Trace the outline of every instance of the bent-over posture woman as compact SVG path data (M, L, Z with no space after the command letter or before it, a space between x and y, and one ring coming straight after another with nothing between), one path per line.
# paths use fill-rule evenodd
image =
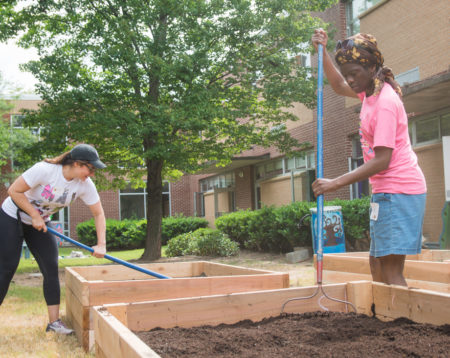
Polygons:
M69 334L74 331L67 328L59 318L60 288L58 273L58 248L57 239L47 231L47 224L50 220L50 216L70 204L78 197L88 206L94 218L97 234L97 245L93 247L93 257L103 257L106 252L106 228L104 212L95 186L90 177L94 175L96 168L101 169L107 167L100 161L97 151L91 145L81 144L76 146L70 151L52 159L47 159L34 165L15 180L8 190L9 197L2 204L0 212L0 306L3 301L20 260L23 241L24 240L36 260L43 275L43 290L46 303L48 307L49 323L46 330L62 334Z

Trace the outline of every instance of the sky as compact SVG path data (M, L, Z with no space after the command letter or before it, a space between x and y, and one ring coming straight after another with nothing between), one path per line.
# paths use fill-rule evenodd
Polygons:
M0 73L2 74L3 82L11 83L13 86L21 88L23 92L30 93L34 93L34 85L38 82L30 72L22 72L19 68L19 64L28 62L29 61L38 58L36 50L32 49L27 50L18 47L12 40L7 43L0 43Z

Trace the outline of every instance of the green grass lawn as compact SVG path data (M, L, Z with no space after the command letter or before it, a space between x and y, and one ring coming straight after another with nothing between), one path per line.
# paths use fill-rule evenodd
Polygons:
M82 266L99 265L112 263L111 260L95 258L86 250L75 247L59 247L59 255L61 258L59 261L59 267L63 268L67 266ZM126 261L139 259L142 255L145 249L134 249L136 250L114 251L106 253L109 255ZM17 271L17 273L24 273L39 272L38 266L32 255L31 255L29 259L21 258ZM90 257L84 258L68 258L68 257L72 251L81 251L85 255ZM163 258L165 255L165 247L162 247L162 254Z

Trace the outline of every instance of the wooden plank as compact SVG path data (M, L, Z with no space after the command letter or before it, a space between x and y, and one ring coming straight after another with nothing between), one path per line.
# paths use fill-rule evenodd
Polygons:
M323 282L326 283L343 283L353 281L358 281L363 280L372 281L372 277L371 274L365 274L350 272L323 270Z
M113 265L104 265L85 267L80 267L72 268L82 277L88 281L112 281L135 280L154 280L159 279L152 276L130 268L121 265L115 264ZM167 269L169 264L141 264L140 266L145 268L151 271L161 273L169 276L168 273L173 274L175 273ZM190 265L180 265L179 268L185 268L179 273L186 276L190 275Z
M71 290L66 288L65 296L66 302L66 317L70 324L74 330L78 340L81 345L85 351L89 351L92 347L94 340L92 336L93 332L93 326L89 306L82 306L81 304L71 291Z
M240 275L263 274L267 274L274 273L273 271L254 269L237 266L207 262L204 262L204 271L207 276L225 276Z
M370 316L372 308L373 300L372 286L372 282L368 281L354 281L350 282L346 285L347 293L347 301L352 302L356 309L358 313L366 314Z
M400 286L386 285L379 283L373 283L373 288L372 286L376 316L381 319L389 320L401 317L405 317L419 323L428 323L437 325L450 324L450 294L438 293L433 291L410 289Z
M77 297L75 297L70 289L66 289L65 298L66 296L66 312L70 312L70 320L71 322L75 320L82 329L89 329L89 306L83 306L79 301Z
M406 260L405 262L404 275L406 279L410 279L424 281L440 282L450 284L450 266L448 262L421 261L413 260ZM323 267L327 272L332 271L352 273L366 275L370 275L369 258L329 255L324 255L323 260ZM364 275L352 278L355 279L363 279Z
M76 319L74 314L72 312L72 307L68 301L71 299L67 297L70 291L67 288L65 293L66 297L65 299L66 301L66 318L70 326L74 329L77 336L77 337L81 337L81 332L82 330L80 326L78 324L79 330L79 332L77 332L77 330L75 326ZM81 340L78 341L81 343Z
M84 305L89 305L89 295L88 282L83 276L79 274L75 268L69 267L65 267L65 287L70 289L74 295Z
M325 256L329 256L348 257L369 257L369 252L367 251L364 251L360 252L354 252L336 253L328 253L323 255L325 258ZM316 255L314 255L314 258L316 258Z
M241 272L245 272L245 274L260 274L267 271L249 268L245 269L240 267L215 263L211 263L204 261L194 261L192 262L152 263L148 264L140 264L140 266L154 272L160 273L170 277L194 277L199 275L205 271L204 266L207 263L209 267L218 266L215 272L219 275L237 275ZM121 265L99 265L101 266L79 267L74 267L70 269L74 276L82 277L85 281L115 281L138 280L160 280L149 275L129 268ZM228 271L222 271L222 267L227 267ZM212 275L207 273L208 277Z
M422 252L420 254L416 255L414 255L416 257L411 257L413 255L409 255L405 258L407 259L423 261L433 261L433 257L432 250L425 249L427 250L422 250Z
M450 250L430 250L432 255L432 260L435 261L443 261L450 260Z
M160 357L147 345L132 332L102 307L95 307L94 314L95 339L97 348L105 357L112 358L118 357L135 358L143 357L148 358L156 358Z
M324 256L328 256L347 257L369 257L370 255L369 251L364 251L360 252L354 252L336 253L324 254ZM416 260L420 259L421 255L423 255L423 257L428 257L432 258L431 253L432 250L422 250L422 254L410 255L406 255L406 259Z
M309 298L318 288L312 287L292 288L221 295L163 300L140 303L126 304L128 327L135 331L145 331L156 327L167 328L176 326L183 327L192 327L206 324L215 325L223 323L230 324L246 319L254 321L259 321L265 318L277 316L281 313L282 305L293 298L303 298L286 304L284 312L289 313L299 313L322 310L319 300L322 294ZM342 300L346 298L346 284L325 285L326 292L328 296ZM347 311L347 305L332 300L322 299L321 304L330 310L343 312Z
M323 270L349 272L363 274L371 274L370 270L369 261L368 257L347 256L327 255L323 255Z
M438 282L450 284L450 263L442 262L433 262L419 261L407 260L405 262L404 275L406 279L413 279L417 280Z
M363 280L372 281L371 275L367 275L348 272L331 271L325 270L323 272L323 283L343 283L353 281ZM450 284L444 283L427 281L410 279L406 279L408 287L412 288L416 288L446 293L450 293Z
M85 351L87 352L90 350L91 344L90 340L89 331L88 329L83 329L80 325L75 319L71 323L71 328L74 329L75 333L76 336L78 341Z
M90 285L90 300L89 305L93 306L111 303L156 300L172 298L179 298L188 296L201 296L215 294L224 294L286 287L289 277L288 273L278 273L280 274L262 275L234 276L222 276L191 278L176 278L168 280L149 281L147 280L139 281L93 282Z

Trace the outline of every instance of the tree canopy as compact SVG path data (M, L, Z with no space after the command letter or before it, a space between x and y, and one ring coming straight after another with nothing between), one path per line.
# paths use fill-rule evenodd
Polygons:
M94 144L106 163L114 185L122 183L124 179L138 182L147 176L149 229L145 257L158 259L160 243L161 195L163 175L175 170L192 173L211 159L224 165L234 156L255 145L268 146L275 145L283 151L302 147L281 125L296 118L286 110L296 101L312 107L315 101L315 87L310 68L301 65L296 55L309 50L303 45L309 42L313 29L324 25L320 19L311 16L311 11L322 11L337 1L333 0L43 0L39 1L7 1L0 11L0 16L5 19L0 26L0 40L18 35L21 46L37 48L40 59L24 66L39 80L37 91L45 101L40 110L27 116L27 125L40 126L44 139L35 153L57 153L67 148L67 140Z

